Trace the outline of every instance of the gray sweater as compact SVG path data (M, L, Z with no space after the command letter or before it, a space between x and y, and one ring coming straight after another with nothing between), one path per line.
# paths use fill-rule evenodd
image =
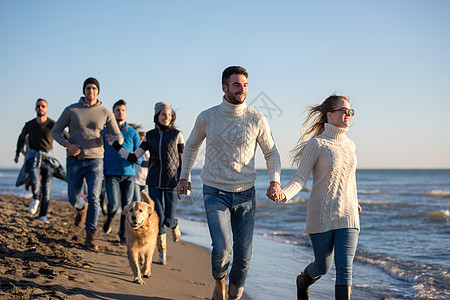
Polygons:
M119 143L123 143L123 137L120 131L116 120L112 112L105 108L99 100L93 105L89 105L84 101L84 97L81 97L78 103L73 104L65 108L65 109L55 124L52 130L52 135L53 139L63 146L68 141L72 144L80 145L81 153L77 156L81 159L104 158L103 131L105 126L111 134L115 136ZM67 126L69 129L69 139L67 140L63 135L63 131Z

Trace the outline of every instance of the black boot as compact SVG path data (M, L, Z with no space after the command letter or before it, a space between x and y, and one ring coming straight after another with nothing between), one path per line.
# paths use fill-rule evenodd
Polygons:
M308 300L310 299L309 290L309 286L311 285L318 280L322 276L319 276L315 278L314 279L309 276L307 272L307 268L305 268L305 270L299 275L298 275L296 280L297 286L297 300Z
M345 285L336 285L335 288L335 299L338 300L350 300L351 292L351 286Z

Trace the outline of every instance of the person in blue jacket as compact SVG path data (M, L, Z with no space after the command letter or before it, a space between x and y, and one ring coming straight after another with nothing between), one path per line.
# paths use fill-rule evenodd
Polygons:
M103 230L107 235L112 231L111 223L118 209L120 203L122 209L133 200L135 188L135 164L126 160L111 146L105 141L104 168L104 176L107 198L108 198L107 211L107 217L103 225ZM113 105L113 112L119 126L120 131L124 138L123 146L127 151L132 152L138 148L140 144L140 138L138 132L125 121L126 117L126 101L120 100ZM126 245L125 224L125 216L121 215L119 234L120 243ZM105 127L104 134L104 138L109 133Z
M163 102L159 102L155 104L155 112L154 116L155 128L147 132L139 148L133 153L123 145L118 142L115 137L111 135L107 136L108 142L124 157L131 162L136 162L148 150L150 154L149 168L146 183L149 189L149 195L155 203L155 210L160 218L159 227L159 233L157 241L157 245L159 253L159 264L166 264L166 234L164 228L165 226L172 229L172 238L174 242L179 242L181 234L177 220L175 217L177 204L178 200L176 188L180 177L182 155L184 148L184 138L182 132L176 129L174 125L176 114L168 104Z

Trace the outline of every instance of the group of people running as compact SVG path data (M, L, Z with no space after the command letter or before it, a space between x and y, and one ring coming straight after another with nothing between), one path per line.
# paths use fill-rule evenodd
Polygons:
M47 215L50 198L50 187L55 167L60 165L53 153L53 139L67 149L66 166L67 170L68 196L70 204L76 208L75 225L80 226L85 222L86 232L86 247L92 250L98 251L98 246L95 240L103 182L106 190L107 202L106 220L103 225L103 232L110 234L112 227L112 221L118 210L134 200L140 202L140 192L143 188L150 194L155 203L155 210L160 218L158 244L161 265L166 263L166 239L165 226L172 230L172 237L175 242L180 241L181 232L175 215L177 202L176 186L181 167L181 160L184 142L182 134L174 127L175 113L168 104L161 102L155 104L155 128L147 132L137 131L138 126L126 123L127 109L125 100L119 100L113 105L112 112L104 107L97 97L100 90L100 83L94 78L87 78L82 86L84 95L78 102L67 107L56 122L47 116L48 104L45 99L38 99L36 103L36 118L26 123L19 137L14 160L18 162L20 154L26 145L24 166L26 177L30 179L32 189L33 199L29 207L29 212L34 215L40 206L39 219L46 223L50 222ZM144 159L130 162L105 141L108 134L112 134L121 141L124 149L135 153L146 146ZM126 244L125 219L121 215L118 235L121 244ZM141 182L143 176L146 181ZM177 137L174 141L173 134Z
M108 214L102 230L109 233L111 221L121 202L122 207L132 200L127 195L136 187L132 173L118 174L117 170L130 169L141 162L146 152L149 157L146 185L160 219L160 235L158 242L161 263L166 263L164 226L171 228L174 241L178 241L181 234L175 215L177 199L190 191L190 173L202 143L206 140L205 162L201 174L203 182L203 199L212 245L211 258L212 272L215 282L212 299L241 299L251 257L256 205L254 184L256 179L254 156L258 145L262 149L270 180L267 195L273 202L286 202L295 196L304 186L312 171L313 183L308 204L306 229L310 237L315 259L297 277L297 299L309 299L309 286L330 270L334 256L336 270L335 299L351 299L352 268L359 232L359 206L356 189L356 164L355 145L346 135L354 112L347 97L333 94L320 104L309 108L305 122L301 125L301 136L292 154L298 171L282 190L280 183L281 161L267 120L261 112L247 105L248 75L246 68L231 65L222 72L223 102L200 113L188 139L184 143L183 134L173 126L177 115L167 103L156 103L154 116L155 128L140 136L126 121L126 103L118 101L110 113L97 98L100 88L97 79L89 78L83 84L83 95L78 102L67 107L56 122L52 123L51 136L67 149L67 173L69 202L77 209L75 224L80 225L86 218L86 246L90 249L99 249L94 240L100 207L99 198L104 173L108 199ZM39 164L42 168L47 157L51 157L51 147L34 149L41 154ZM42 111L39 106L47 101L39 98L36 109L38 116L34 122L40 125L39 116ZM34 193L30 211L35 213L34 202L40 198L43 203L49 201ZM84 181L87 187L87 204L81 197ZM108 172L110 162L115 168ZM119 237L124 230L121 226Z

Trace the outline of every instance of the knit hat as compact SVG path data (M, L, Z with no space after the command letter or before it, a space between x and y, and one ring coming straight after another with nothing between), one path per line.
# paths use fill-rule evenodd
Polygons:
M83 85L83 95L85 89L88 84L93 84L97 86L98 92L99 94L100 90L100 86L99 83L96 78L91 77L86 79Z
M170 104L168 104L164 102L159 102L155 104L155 116L157 115L163 110L168 108L169 109L173 112L173 111L169 105Z

